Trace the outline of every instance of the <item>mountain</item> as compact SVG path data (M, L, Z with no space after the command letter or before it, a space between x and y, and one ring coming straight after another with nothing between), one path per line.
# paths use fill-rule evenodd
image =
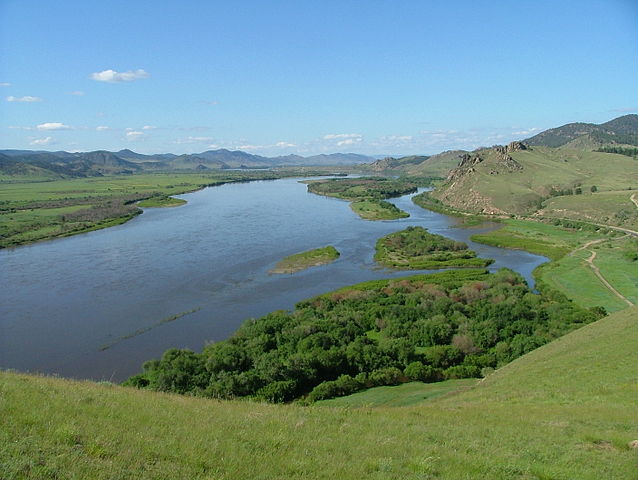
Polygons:
M572 123L544 131L523 141L526 145L533 146L559 147L565 146L595 149L606 144L638 145L638 114L629 114L601 124L583 123Z
M428 156L414 155L397 158L391 157L386 157L375 161L365 166L368 168L379 173L393 174L428 177L446 177L449 171L458 165L461 155L468 152L460 150L442 152L436 155Z
M199 171L235 168L268 168L282 166L319 166L360 164L372 161L373 157L349 153L324 154L307 157L293 155L274 157L266 157L245 152L222 149L205 151L200 153L177 155L169 153L145 155L126 148L117 152L101 151L72 153L63 151L52 152L8 149L0 151L5 159L0 165L0 175L12 177L27 177L37 173L37 177L52 178L66 178L135 173L143 171ZM7 159L11 159L23 165L20 169Z

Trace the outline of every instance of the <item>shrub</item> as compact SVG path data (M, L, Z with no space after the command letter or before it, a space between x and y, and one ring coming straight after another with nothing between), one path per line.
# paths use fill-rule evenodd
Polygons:
M404 369L404 375L409 379L415 381L427 382L432 382L439 381L442 377L440 369L436 369L428 365L425 365L420 362L413 362Z

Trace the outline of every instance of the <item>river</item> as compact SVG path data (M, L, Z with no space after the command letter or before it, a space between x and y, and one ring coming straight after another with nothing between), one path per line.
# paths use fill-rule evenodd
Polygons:
M492 271L506 266L521 273L532 284L531 271L547 259L521 251L501 249L469 242L469 235L495 227L488 225L477 228L456 228L456 219L414 206L409 195L391 201L412 216L401 220L373 222L360 219L345 201L310 194L298 178L222 185L179 196L189 202L178 208L146 209L143 214L122 225L71 237L0 251L0 367L79 378L119 381L139 371L144 361L158 357L171 346L199 351L208 342L221 340L231 335L246 318L261 316L276 309L292 309L299 300L362 281L423 272L394 272L378 268L373 261L374 245L379 237L415 224L434 232L466 242L481 256L495 259ZM342 255L336 262L290 275L275 275L267 273L279 260L291 254L333 244ZM172 316L194 310L173 321L161 323Z

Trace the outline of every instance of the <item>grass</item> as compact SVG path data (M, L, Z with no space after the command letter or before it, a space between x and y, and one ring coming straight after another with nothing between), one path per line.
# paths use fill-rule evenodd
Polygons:
M529 220L504 219L504 227L490 232L472 235L471 240L476 242L499 247L525 250L536 254L545 256L553 260L559 259L580 245L588 241L605 238L602 234L596 232L570 229Z
M316 405L330 407L346 407L350 408L369 407L399 407L423 404L433 399L441 396L459 392L477 383L478 379L459 379L433 383L411 382L393 386L385 386L373 388L347 396L316 402Z
M626 308L627 304L620 299L602 284L585 261L591 254L591 250L595 249L597 253L595 264L600 270L602 275L618 290L633 303L638 303L638 283L636 274L637 262L630 259L627 254L632 247L632 241L615 232L608 234L591 230L574 230L529 220L506 219L502 228L488 233L473 235L471 240L500 247L521 249L549 257L553 261L542 265L535 270L534 275L541 285L544 284L561 292L578 304L587 307L602 306L610 313ZM576 251L582 245L599 240L603 243L592 244L589 248Z
M554 197L544 202L542 212L544 216L567 218L601 224L615 225L638 230L638 209L630 200L631 195L637 192L630 190L614 191L590 193L584 193L580 195L574 195ZM638 169L638 164L634 167Z
M409 217L409 214L390 203L382 200L365 200L363 201L357 201L350 204L351 209L362 218L366 220L391 220Z
M0 372L0 469L4 480L61 478L78 479L173 479L297 478L314 479L471 479L565 479L636 478L636 452L627 445L638 438L638 426L635 421L635 401L638 391L635 367L638 357L635 343L638 336L638 308L629 309L584 327L517 360L486 378L473 389L408 407L346 408L283 406L234 401L224 402L143 391L110 385Z
M623 155L562 148L534 147L530 150L511 152L511 157L522 166L523 170L510 170L503 165L494 151L483 151L484 160L473 167L474 171L456 178L439 189L433 195L438 199L455 208L471 212L528 214L536 211L541 201L548 198L553 187L559 189L581 187L584 192L589 192L592 185L596 185L599 192L626 190L638 183L638 170L634 159Z
M327 246L291 255L280 261L270 272L277 274L291 274L316 266L327 264L332 262L339 258L340 254L333 246Z

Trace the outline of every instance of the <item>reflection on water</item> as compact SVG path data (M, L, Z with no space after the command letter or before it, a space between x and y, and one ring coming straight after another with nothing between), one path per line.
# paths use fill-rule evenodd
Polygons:
M305 185L293 179L222 185L182 196L190 203L178 208L149 210L124 225L49 242L0 251L0 368L56 373L68 377L120 380L138 371L144 360L157 357L170 346L200 350L206 342L227 338L247 318L260 316L277 309L291 309L298 300L357 282L410 274L377 268L373 262L374 244L379 237L412 225L421 225L433 232L466 242L481 256L495 258L491 270L506 266L523 274L531 284L531 271L546 259L529 253L474 244L467 239L478 229L453 228L455 219L414 206L409 195L392 201L411 214L411 218L380 222L363 221L352 212L345 201L308 194ZM267 272L284 256L331 244L342 253L336 262L290 275L272 275ZM173 315L195 309L199 310L122 341L117 340L141 329L146 329Z

